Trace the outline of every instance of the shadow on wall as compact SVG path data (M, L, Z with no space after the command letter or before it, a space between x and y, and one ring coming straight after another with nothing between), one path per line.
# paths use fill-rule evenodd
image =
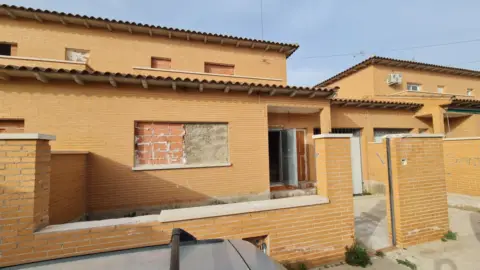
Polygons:
M88 161L89 175L87 181L87 210L90 220L149 214L158 214L162 210L176 208L229 203L245 201L269 199L268 189L265 194L241 194L231 190L228 197L213 197L194 190L196 186L206 191L214 190L219 187L214 185L210 186L204 183L191 183L192 175L202 174L205 169L211 172L212 168L195 168L154 171L135 171L132 178L132 168L96 154L89 154ZM214 170L230 170L230 167L219 167ZM182 179L181 175L190 175ZM169 180L170 176L176 181ZM215 174L210 177L215 178Z

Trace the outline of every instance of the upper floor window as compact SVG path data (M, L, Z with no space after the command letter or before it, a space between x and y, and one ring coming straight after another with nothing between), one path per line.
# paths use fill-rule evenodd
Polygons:
M421 85L416 83L407 83L407 90L410 91L420 91L421 89Z
M17 46L16 44L8 43L0 43L0 55L9 56L13 56L17 55Z
M473 96L473 89L469 88L468 87L466 94L468 96Z
M83 62L85 63L88 61L90 52L88 50L69 48L66 49L65 59L71 61L79 62Z
M444 86L439 85L438 87L437 85L437 93L441 93L439 94L444 93Z
M222 74L229 75L234 75L234 65L226 64L221 64L215 63L205 62L205 66L204 71L206 73Z
M171 59L167 58L156 57L152 57L151 60L151 67L153 68L170 69L171 67Z

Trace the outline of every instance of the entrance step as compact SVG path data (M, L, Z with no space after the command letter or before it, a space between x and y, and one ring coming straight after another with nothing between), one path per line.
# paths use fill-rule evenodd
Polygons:
M316 188L308 188L306 189L297 189L287 190L271 191L270 193L270 197L271 199L275 199L291 197L299 196L314 195L317 193Z

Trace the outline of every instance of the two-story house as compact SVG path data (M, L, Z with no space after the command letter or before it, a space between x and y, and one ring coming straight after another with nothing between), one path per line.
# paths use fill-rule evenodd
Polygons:
M404 133L430 133L443 134L447 137L474 137L480 135L480 100L476 98L480 89L480 72L478 71L373 56L318 84L317 87L341 87L332 101L332 128L341 127L353 129L362 140L361 150L363 177L365 183L386 182L386 175L378 172L378 168L386 167L379 155L384 153L373 142L380 142L382 137L387 134ZM389 116L387 120L370 115L368 100L391 102L397 101L410 102L420 105L409 112L399 112L386 109L380 113Z
M39 132L56 135L57 140L51 144L54 151L88 151L88 179L85 193L88 213L110 213L183 204L197 204L220 201L224 202L270 198L270 188L281 189L286 186L312 187L299 182L315 179L312 139L313 126L330 131L330 102L326 97L333 95L336 89L287 86L286 59L297 49L298 45L192 31L5 5L0 5L0 131L5 132ZM286 125L296 115L306 115L314 121L306 127L302 123Z

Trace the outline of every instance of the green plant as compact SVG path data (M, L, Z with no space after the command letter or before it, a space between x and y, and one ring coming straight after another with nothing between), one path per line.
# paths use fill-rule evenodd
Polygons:
M364 190L362 193L362 195L372 195L372 193L368 191Z
M441 239L445 238L447 240L457 240L457 233L453 232L450 230L446 233L445 233L443 238Z
M350 265L355 266L360 266L364 268L367 266L372 264L371 260L366 249L360 245L355 241L352 246L348 247L348 246L344 248L346 249L345 256L345 262Z
M376 251L375 255L378 257L384 258L385 256L384 252L379 250L380 251Z
M398 264L401 264L406 266L407 267L408 267L413 270L417 270L417 266L413 263L408 260L408 259L403 260L399 259L396 260Z
M301 270L308 270L308 269L304 263L300 263L298 269Z

